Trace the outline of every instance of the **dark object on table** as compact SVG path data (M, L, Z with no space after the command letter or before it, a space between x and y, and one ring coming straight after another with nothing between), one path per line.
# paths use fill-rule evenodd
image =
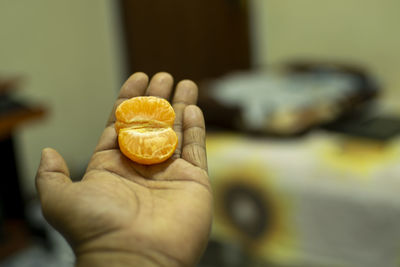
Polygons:
M375 80L362 69L342 64L318 63L296 63L287 65L283 68L272 69L265 73L253 72L231 74L209 83L201 90L199 105L204 111L208 128L221 128L249 133L256 133L264 135L287 136L292 136L304 133L316 126L332 122L345 115L366 106L378 95L379 89Z

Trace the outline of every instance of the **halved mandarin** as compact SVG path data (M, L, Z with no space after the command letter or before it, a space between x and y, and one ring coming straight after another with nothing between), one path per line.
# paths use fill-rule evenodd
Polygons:
M121 152L133 161L138 163L147 165L160 163L171 157L177 147L178 139L176 133L172 128L175 118L175 113L172 107L168 101L164 99L152 96L142 96L129 99L121 103L117 108L115 113L116 119L115 126L118 136L118 141Z

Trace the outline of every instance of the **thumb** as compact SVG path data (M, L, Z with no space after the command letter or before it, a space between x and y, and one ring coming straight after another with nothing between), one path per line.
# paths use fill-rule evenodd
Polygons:
M42 155L36 178L36 186L40 199L43 205L44 198L49 201L56 200L53 198L57 197L58 193L65 185L72 182L69 176L69 171L64 159L62 157L56 150L50 148L46 148L42 150Z

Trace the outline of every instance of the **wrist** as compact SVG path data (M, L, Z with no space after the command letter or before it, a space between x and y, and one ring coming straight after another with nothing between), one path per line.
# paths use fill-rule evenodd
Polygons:
M197 261L197 250L192 248L185 251L181 248L177 250L163 245L163 242L158 242L159 238L150 241L141 237L137 237L126 231L117 230L112 231L82 240L80 242L70 243L76 257L76 267L101 267L105 266L109 267L136 266L151 267L155 266L160 267L172 267L195 266Z
M131 252L109 251L103 251L99 252L88 252L84 254L77 255L75 267L80 267L120 267L134 267L138 266L149 267L172 266L170 267L181 266L175 262L171 262L166 258L160 257L157 255L152 255L152 253L147 253L147 255L141 254L136 254Z

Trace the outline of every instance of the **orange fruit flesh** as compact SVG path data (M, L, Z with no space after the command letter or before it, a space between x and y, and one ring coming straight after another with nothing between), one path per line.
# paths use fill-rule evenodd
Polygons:
M172 128L175 118L175 114L173 109L169 102L163 99L149 96L150 97L135 97L121 103L116 110L116 119L115 128L118 134L118 141L121 152L133 161L145 165L161 163L171 157L177 147L178 139L176 134Z
M169 158L175 151L177 143L177 137L172 128L143 128L131 129L122 129L119 134L118 138L121 152L135 162L148 165L149 164L154 164L162 162Z
M146 97L135 97L127 100L120 104L117 109L115 114L116 116L116 121L128 124L160 123L166 125L172 126L174 122L175 118L175 114L173 109L167 100L160 98L152 96L148 96Z

